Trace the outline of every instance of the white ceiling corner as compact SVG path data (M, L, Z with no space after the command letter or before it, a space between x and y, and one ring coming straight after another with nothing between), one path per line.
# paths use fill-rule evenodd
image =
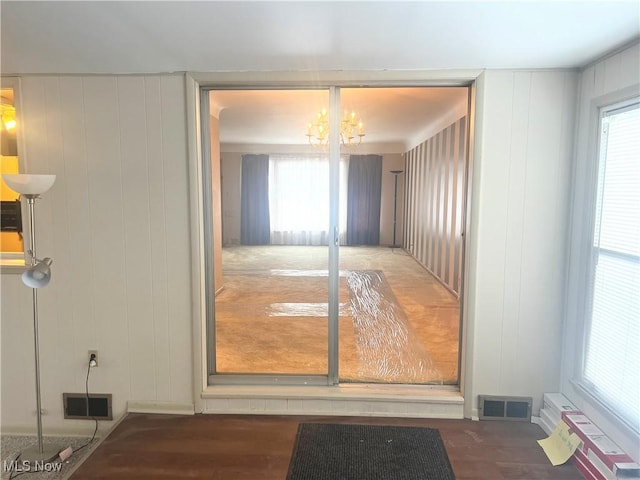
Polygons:
M311 79L317 72L450 71L492 68L503 69L578 68L640 36L640 2L636 0L392 1L70 1L4 1L0 2L1 68L2 74L113 74L175 72L308 72ZM366 89L343 90L344 106L358 111L366 125L367 143L415 145L440 122L452 121L467 103L452 97L447 89L384 90ZM305 126L323 102L309 91L294 98L290 92L280 100L273 93L252 92L221 94L212 99L212 113L221 117L221 135L230 143L254 142L295 144L305 140Z

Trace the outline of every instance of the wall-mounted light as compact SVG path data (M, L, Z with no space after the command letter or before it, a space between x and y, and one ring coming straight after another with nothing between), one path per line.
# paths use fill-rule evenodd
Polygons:
M4 116L3 118L3 124L6 130L9 131L15 129L16 125L16 120L14 119L5 120Z
M3 103L1 105L2 126L4 130L8 132L15 129L17 125L16 119L16 115L15 106Z

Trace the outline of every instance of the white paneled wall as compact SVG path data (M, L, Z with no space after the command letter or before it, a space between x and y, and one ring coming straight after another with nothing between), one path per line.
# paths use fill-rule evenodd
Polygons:
M410 206L411 214L407 215L406 222L408 233L404 241L404 248L446 286L452 291L459 295L461 284L462 250L461 246L464 217L466 150L466 117L462 117L430 138L406 153L406 174L409 187L406 192L405 203Z
M42 392L45 430L64 431L91 430L90 422L62 420L62 392L83 392L88 349L98 349L100 365L91 372L90 391L113 394L114 419L126 410L127 401L159 402L188 408L192 403L192 370L190 256L185 97L184 76L153 76L23 77L21 83L24 146L22 156L27 172L57 174L56 185L36 204L38 254L53 257L53 280L47 288L40 291L40 323ZM2 429L7 430L35 429L30 290L20 284L18 275L2 275Z
M577 82L577 73L568 71L486 71L478 81L477 110L472 188L469 272L469 288L466 294L467 341L465 389L466 415L477 416L477 394L532 395L534 412L539 409L543 392L558 391L560 379L561 336L563 319L563 304L569 211L570 177Z
M125 411L127 401L166 406L167 411L192 408L192 374L190 242L184 76L154 76L22 77L26 171L58 174L57 184L37 203L38 253L54 258L54 280L41 294L41 346L44 425L50 431L91 431L90 422L62 420L62 392L83 392L88 348L100 351L100 366L91 373L91 391L113 394L115 418ZM559 390L565 256L569 229L570 167L578 73L565 71L485 71L479 79L473 165L468 289L465 293L466 336L465 415L477 415L477 394L532 395L537 411L543 392ZM2 275L2 428L35 430L30 292L15 275ZM413 189L424 203L428 192L420 164L415 175L406 178L406 189ZM405 218L409 221L418 213L409 203ZM208 403L210 411L224 410L222 406ZM429 251L423 241L416 248Z

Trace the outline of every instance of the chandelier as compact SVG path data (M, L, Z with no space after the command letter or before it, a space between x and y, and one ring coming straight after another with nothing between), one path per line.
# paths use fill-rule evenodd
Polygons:
M352 146L359 145L365 135L364 130L364 126L361 120L356 118L356 114L353 110L352 112L345 112L340 123L340 140L343 145L348 146ZM327 109L323 108L316 116L316 122L308 124L306 135L310 144L314 146L324 146L328 144L329 140L329 122Z

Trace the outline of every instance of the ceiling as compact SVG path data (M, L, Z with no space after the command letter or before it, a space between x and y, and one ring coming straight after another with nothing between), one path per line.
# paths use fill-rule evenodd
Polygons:
M377 151L394 152L405 151L462 116L467 112L468 89L463 87L436 87L404 88L343 88L340 92L341 113L353 111L363 123L365 135L362 143L371 146L375 144ZM315 120L316 114L323 108L329 107L329 93L327 89L317 90L215 90L210 93L211 112L220 119L220 141L225 144L296 145L308 143L307 125Z
M265 71L373 70L578 67L631 40L640 34L638 0L456 1L336 1L332 2L156 1L3 1L1 5L2 73L148 73L182 71Z
M638 0L466 1L291 1L287 2L203 1L1 1L1 70L3 74L72 74L190 72L310 72L368 72L478 69L489 68L578 68L640 36L640 9ZM328 105L327 91L273 91L227 91L214 94L213 103L219 103L222 141L229 143L305 143L306 125L320 108ZM463 89L440 88L398 89L343 89L342 107L356 110L365 124L366 142L410 145L440 120L464 107Z

